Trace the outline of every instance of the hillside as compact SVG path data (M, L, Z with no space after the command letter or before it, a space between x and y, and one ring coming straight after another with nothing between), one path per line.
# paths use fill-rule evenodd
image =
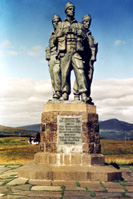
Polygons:
M130 124L126 122L120 121L117 119L109 119L111 120L107 120L99 122L100 132L100 137L103 139L111 139L120 140L129 139L133 140L133 124ZM39 131L40 131L40 124L36 124L34 125L24 126L20 128L25 128L34 130Z
M40 124L34 124L25 126L18 127L18 128L27 129L35 131L40 132Z
M118 139L116 140L121 139L119 140L129 139L133 140L133 124L130 124L126 122L120 121L116 119L109 119L111 120L107 120L99 123L100 133L100 137L104 139Z
M0 125L0 137L9 136L18 136L25 137L29 137L30 135L34 136L39 132L32 130L19 128L9 127Z
M99 122L100 134L101 139L106 139L121 140L128 139L133 140L133 124L128 123L126 122L120 121L117 119L112 119L108 120ZM11 127L0 126L0 136L27 136L29 137L30 135L35 136L39 131L40 133L40 124L32 124L34 125L29 125L15 128Z

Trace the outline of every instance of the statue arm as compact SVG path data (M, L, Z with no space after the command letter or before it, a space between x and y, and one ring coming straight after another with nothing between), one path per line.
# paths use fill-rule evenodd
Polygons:
M56 29L54 39L53 40L55 45L57 46L58 40L58 38L63 36L64 34L62 30L62 22L59 22Z
M86 38L86 31L84 27L80 22L78 25L79 26L77 31L77 35L83 39L84 41Z
M90 47L91 49L92 56L91 57L91 61L94 62L96 61L96 57L98 50L98 43L93 36L90 35L88 38Z
M49 61L51 56L50 53L50 48L48 47L47 46L45 51L46 53L45 57L46 55L46 60Z

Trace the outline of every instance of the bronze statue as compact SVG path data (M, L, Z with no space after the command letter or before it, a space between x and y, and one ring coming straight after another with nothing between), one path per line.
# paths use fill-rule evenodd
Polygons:
M49 70L51 78L52 87L53 91L53 98L55 99L59 99L61 96L61 74L60 65L60 61L57 56L57 48L54 44L54 42L53 44L56 28L58 24L61 20L61 19L58 15L54 15L52 21L52 25L53 23L54 30L53 30L49 40L49 47L46 48L46 60L48 60Z
M96 60L97 49L98 43L96 42L89 29L92 20L90 15L85 15L82 19L82 23L76 22L78 21L74 18L75 12L75 7L72 3L68 2L65 7L65 11L66 17L63 22L58 15L54 15L52 22L54 29L51 36L49 40L49 46L46 50L46 58L49 62L49 70L50 72L53 91L53 98L63 101L69 99L69 95L71 92L71 80L70 78L71 72L73 69L75 74L74 93L74 100L80 100L80 95L83 102L84 102L93 104L90 96L91 92L91 86L93 75L94 67L94 63Z
M64 21L58 23L58 25L55 34L55 40L54 42L57 47L58 51L58 55L60 59L61 71L62 91L62 96L59 100L67 100L69 99L69 95L71 91L70 77L71 71L73 68L75 74L78 86L78 90L81 95L81 97L82 101L86 102L87 100L87 94L86 96L87 88L87 81L85 76L84 65L82 55L84 51L84 44L86 36L86 32L85 29L81 23L77 22L75 18L74 19L75 12L75 8L73 4L69 2L65 5L65 9L66 17Z
M88 49L85 53L84 59L85 63L85 73L87 81L88 89L87 93L88 103L92 103L92 100L90 96L91 92L91 85L93 77L94 67L94 62L96 61L96 57L98 49L98 43L92 35L90 30L89 30L91 23L92 19L90 15L88 14L86 15L82 18L82 22L85 29L86 29L86 33L87 39L90 49ZM74 97L77 101L78 100L80 99L80 95L79 95L77 82L75 80L74 87ZM90 51L91 49L91 53Z

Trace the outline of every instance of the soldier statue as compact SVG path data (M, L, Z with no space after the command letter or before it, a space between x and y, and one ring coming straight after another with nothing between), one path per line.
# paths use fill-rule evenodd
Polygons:
M64 21L58 23L55 33L54 37L55 35L54 43L57 47L58 55L59 60L60 58L61 73L62 89L62 96L59 100L67 100L69 99L69 95L71 91L71 86L70 79L71 71L74 70L75 75L78 87L78 91L81 96L81 100L84 102L88 101L87 100L87 82L85 74L85 68L83 60L84 49L84 45L86 37L86 31L82 23L76 22L78 21L74 18L75 12L75 7L72 3L68 2L65 7L65 11L66 17Z
M53 91L53 98L55 99L59 99L61 96L61 74L60 65L60 61L57 56L57 48L54 44L54 39L56 28L58 24L61 20L61 19L58 15L54 15L52 21L52 25L53 23L54 30L53 30L49 40L49 47L46 48L46 60L48 60L49 70L51 78L52 87Z
M90 15L89 14L85 15L82 19L82 22L84 27L86 30L86 34L88 43L90 48L89 47L87 51L86 49L84 56L85 54L84 58L85 64L85 73L87 81L88 89L87 93L88 103L92 103L92 98L90 97L91 91L91 85L93 77L94 67L94 62L96 61L96 57L98 50L98 43L92 35L90 30L89 30L91 23L92 19ZM78 100L80 99L80 95L79 95L77 82L75 80L74 87L74 97L77 101ZM91 53L90 51L91 49Z

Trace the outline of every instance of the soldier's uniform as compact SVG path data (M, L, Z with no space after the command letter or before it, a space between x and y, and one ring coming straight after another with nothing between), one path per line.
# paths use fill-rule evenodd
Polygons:
M88 72L88 76L91 83L92 82L94 69L93 63L96 61L96 57L98 49L98 43L92 35L90 30L88 30L87 35L88 42L91 50L91 58L89 63L89 67L87 68L89 68Z
M52 87L53 91L53 98L55 94L56 96L57 91L59 93L61 93L61 78L60 78L61 76L60 61L57 57L57 47L55 46L53 40L54 42L55 35L55 31L53 30L49 40L49 46L50 47L46 48L46 60L48 60L49 70L51 78Z
M89 44L89 48L88 49L85 53L84 59L85 63L85 72L88 88L87 93L87 97L90 97L91 91L91 85L93 77L94 67L94 65L93 65L96 60L96 57L98 49L98 43L92 35L90 30L88 30L86 34L88 43ZM80 94L78 90L78 86L77 81L75 81L73 89L74 89L74 95L76 96Z
M70 74L72 69L74 69L74 71L76 78L80 94L88 92L87 91L87 83L86 78L84 72L84 65L82 55L84 51L84 40L86 37L86 32L82 24L73 19L73 21L69 21L69 18L65 17L67 18L63 22L59 22L56 31L56 35L58 47L59 54L61 59L61 67L62 87L62 93L66 93L69 95L71 91L70 80Z

